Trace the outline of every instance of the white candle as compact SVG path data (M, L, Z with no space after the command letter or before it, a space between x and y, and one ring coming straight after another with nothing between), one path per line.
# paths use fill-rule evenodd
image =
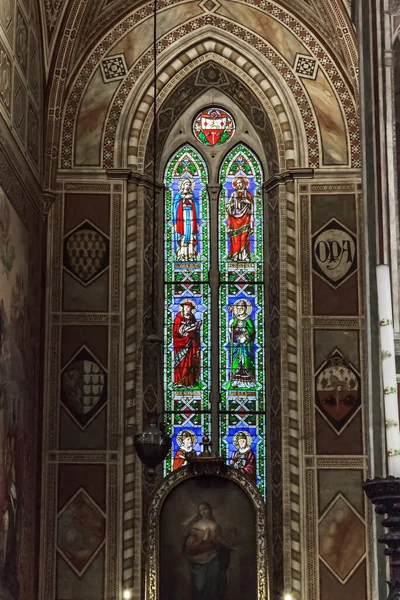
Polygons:
M377 272L378 300L378 310L380 329L380 339L382 374L386 429L386 439L389 475L400 477L400 435L395 356L394 334L392 308L390 277L389 265L377 265Z

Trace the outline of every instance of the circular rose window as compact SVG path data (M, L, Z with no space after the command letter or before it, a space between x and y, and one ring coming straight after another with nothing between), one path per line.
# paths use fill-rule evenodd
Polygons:
M235 122L233 116L223 109L215 107L210 107L202 110L195 118L193 124L193 134L203 144L211 146L216 146L224 144L231 139L235 131Z

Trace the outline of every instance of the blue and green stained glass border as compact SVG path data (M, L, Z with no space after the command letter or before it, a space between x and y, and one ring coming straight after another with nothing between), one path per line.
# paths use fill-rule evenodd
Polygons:
M166 282L181 281L207 281L209 266L209 206L207 193L208 173L206 163L199 153L191 145L185 145L178 150L168 162L165 172L164 184L166 188L164 217L165 221L164 262ZM199 231L198 236L198 260L191 262L183 262L176 259L176 247L174 213L174 199L179 190L179 180L183 177L194 180L194 193L199 211L197 218Z
M255 413L232 412L228 413L220 413L219 418L220 443L219 448L221 455L225 457L227 464L232 466L232 460L238 448L235 444L235 434L240 433L244 433L248 435L251 440L250 448L255 456L256 468L255 481L265 499L266 493L266 419L264 413Z
M220 386L221 410L236 410L238 401L246 403L247 398L252 410L261 411L265 408L264 396L265 392L264 384L265 376L265 334L264 311L264 286L260 284L220 284L220 329L219 333L220 353ZM251 315L247 318L251 319L255 332L254 340L252 345L254 369L254 381L242 385L234 382L232 376L232 368L233 346L230 325L232 321L232 307L236 301L246 301L251 307Z
M192 403L191 410L209 410L210 406L209 396L210 390L210 290L208 284L184 283L180 284L166 284L165 288L164 347L164 369L165 411L187 410L185 405ZM195 386L186 388L174 385L174 348L173 331L174 321L178 312L180 303L185 300L192 300L196 306L194 316L197 322L201 321L200 334L200 378Z
M195 435L196 441L194 449L198 455L203 449L201 445L203 436L207 435L211 435L211 413L188 413L165 413L166 432L171 436L172 442L172 446L164 463L164 475L170 473L173 469L173 461L177 451L179 450L178 435L183 431L188 431Z
M261 164L253 152L243 144L239 144L228 153L221 166L219 178L222 188L219 199L219 265L221 281L234 281L238 279L261 282L264 278L264 259L263 255L264 239L263 208L262 190L263 174ZM250 259L248 263L240 261L233 261L228 259L228 251L229 241L227 220L226 203L228 199L234 191L233 182L236 177L246 178L248 182L248 191L254 196L253 213L253 230L250 242Z

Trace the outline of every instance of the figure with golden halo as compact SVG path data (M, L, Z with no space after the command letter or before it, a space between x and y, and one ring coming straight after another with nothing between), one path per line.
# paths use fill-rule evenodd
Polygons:
M179 310L175 318L173 326L174 362L174 384L178 386L188 388L196 386L200 377L200 329L202 322L196 320L195 316L196 306L195 302L189 298L180 303Z
M197 260L198 250L198 241L199 225L198 221L199 213L199 209L198 202L194 194L194 180L187 175L180 178L178 185L180 191L175 195L173 205L173 217L176 240L176 246L175 253L177 261L192 261Z
M196 456L196 453L194 449L197 439L196 434L191 430L181 430L177 437L177 441L180 446L175 455L173 463L173 471L187 464L187 459L190 457Z
M253 196L248 190L249 181L246 177L238 176L233 181L233 186L234 190L226 203L226 210L228 214L228 218L227 222L228 228L229 243L228 260L250 262L250 239L253 232L254 225L253 220Z
M254 451L251 448L252 438L248 431L240 431L235 433L233 439L233 443L237 450L233 453L230 464L235 468L249 476L251 479L256 480L256 459Z
M240 299L232 305L228 307L232 314L232 318L229 323L230 347L230 381L233 387L250 387L254 385L255 381L255 352L254 348L255 332L255 324L251 318L252 306L248 300Z

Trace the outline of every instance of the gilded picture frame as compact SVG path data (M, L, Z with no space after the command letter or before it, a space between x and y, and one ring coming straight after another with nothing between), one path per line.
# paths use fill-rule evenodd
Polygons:
M145 592L145 600L161 600L161 595L161 517L163 508L170 494L183 483L201 477L205 477L203 473L191 473L185 468L181 468L167 476L161 483L154 496L149 509L147 535L147 554ZM269 600L267 541L266 526L266 511L263 497L254 483L246 476L232 468L228 467L217 474L206 474L207 479L213 478L217 484L226 479L239 488L240 492L246 497L254 513L255 535L254 543L255 547L256 594L257 600Z

